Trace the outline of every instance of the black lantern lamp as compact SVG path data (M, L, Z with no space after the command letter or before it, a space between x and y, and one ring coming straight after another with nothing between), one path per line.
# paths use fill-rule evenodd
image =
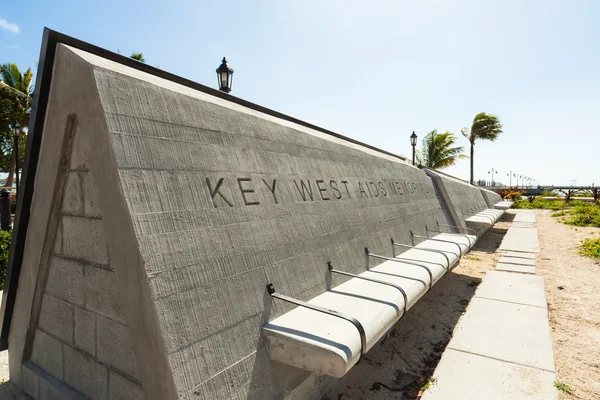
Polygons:
M410 137L412 148L412 162L414 166L415 164L415 156L416 150L415 152L415 147L417 143L417 136L414 131Z
M218 80L219 90L228 93L231 91L232 82L232 78L234 70L230 68L225 57L223 57L221 65L216 69Z
M13 139L13 144L15 161L16 183L16 190L18 194L19 188L19 140L21 133L21 126L17 123L12 127Z

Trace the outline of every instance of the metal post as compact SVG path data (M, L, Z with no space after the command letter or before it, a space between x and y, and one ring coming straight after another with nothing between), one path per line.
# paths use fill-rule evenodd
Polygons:
M9 199L10 192L6 189L2 189L0 192L0 229L6 231L11 230L11 220L10 197Z
M18 195L19 189L19 141L19 137L17 137L15 141L15 162L16 182L16 191L15 200Z

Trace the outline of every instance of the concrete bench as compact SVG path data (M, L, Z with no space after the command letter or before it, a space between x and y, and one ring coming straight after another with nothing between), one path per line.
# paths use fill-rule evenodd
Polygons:
M267 323L263 328L263 334L272 360L330 376L341 377L360 360L362 354L371 349L418 300L447 272L459 261L461 255L467 252L475 242L475 237L457 234L440 234L419 244L397 256L376 266L312 299L308 303L353 317L364 327L366 348L362 349L360 333L350 321L302 307L298 307ZM387 282L402 287L407 299L397 288L359 278L363 277Z
M492 226L497 222L504 213L504 210L494 209L485 209L470 217L465 220L467 227L468 227L477 231L479 236L480 236L484 233Z
M494 208L500 210L506 210L510 208L512 206L513 202L504 200L495 204L494 203Z

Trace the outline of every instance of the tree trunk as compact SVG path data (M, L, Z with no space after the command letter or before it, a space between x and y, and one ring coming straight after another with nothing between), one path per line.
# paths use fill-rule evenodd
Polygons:
M15 169L15 158L13 155L10 168L5 187L11 187L13 186L13 182ZM14 152L13 150L13 154L14 156Z
M475 143L471 142L470 153L470 183L473 184L474 184L474 144Z

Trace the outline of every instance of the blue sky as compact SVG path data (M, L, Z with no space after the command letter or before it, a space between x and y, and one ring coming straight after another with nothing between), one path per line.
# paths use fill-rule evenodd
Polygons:
M32 0L25 9L17 2L3 2L0 6L0 62L16 62L23 70L36 65L44 26L126 55L138 50L144 53L147 63L216 88L215 69L225 55L235 70L232 94L382 148L410 156L409 136L414 129L421 139L431 129L455 132L466 151L468 143L460 134L460 127L469 126L476 113L483 111L498 115L506 129L496 142L479 142L475 148L476 179L490 179L489 170L495 168L504 182L510 170L538 179L541 184L567 184L576 178L578 184L600 184L600 78L600 2L592 0L464 1L356 1L310 0L262 1L132 0L126 1ZM468 159L445 171L468 179Z

